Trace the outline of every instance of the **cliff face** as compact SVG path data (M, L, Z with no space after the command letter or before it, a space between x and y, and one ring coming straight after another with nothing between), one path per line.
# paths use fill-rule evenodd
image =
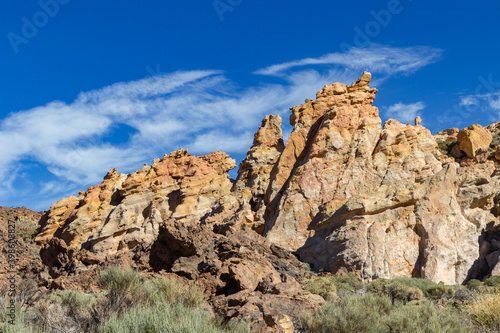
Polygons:
M226 154L219 152L197 157L179 150L130 175L121 175L111 170L102 183L75 197L63 199L52 206L41 223L42 231L35 240L42 245L42 258L54 276L64 274L69 264L81 270L106 261L110 256L135 251L138 247L151 251L150 266L182 271L182 258L189 258L194 268L207 262L204 256L221 234L242 241L238 230L253 230L263 235L270 244L296 253L315 268L335 272L353 272L363 279L402 277L421 277L450 284L462 283L469 278L500 273L499 254L500 173L495 155L499 156L499 123L484 128L474 125L461 131L454 129L443 131L434 136L416 120L415 126L390 119L382 125L377 108L372 106L377 89L368 87L372 76L367 72L350 86L338 83L324 87L314 100L293 108L290 120L295 129L283 145L280 116L267 116L255 136L253 146L240 166L237 181L231 182L227 172L236 166ZM262 267L257 274L261 280L278 281L279 274ZM195 280L203 272L193 268L186 274ZM272 264L259 257L260 267ZM189 239L188 234L198 234L196 241ZM255 290L255 280L248 289Z

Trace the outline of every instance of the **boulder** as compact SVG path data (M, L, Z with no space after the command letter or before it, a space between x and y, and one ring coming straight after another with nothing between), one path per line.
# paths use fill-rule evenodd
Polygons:
M487 154L489 146L492 141L492 136L489 131L478 124L474 124L469 127L461 130L460 131L457 136L457 141L460 148L468 157L472 159L485 160L483 155Z

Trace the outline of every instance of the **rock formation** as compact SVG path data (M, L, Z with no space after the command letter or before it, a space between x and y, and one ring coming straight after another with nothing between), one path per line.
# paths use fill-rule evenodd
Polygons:
M46 268L37 254L38 250L36 245L33 241L33 237L36 231L38 222L43 214L24 208L18 208L0 207L0 249L1 253L0 258L0 286L6 283L8 277L12 276L12 271L16 272L16 276L26 280L31 279L35 280L39 286L48 286L48 280L49 276ZM14 268L10 265L14 262ZM16 261L11 263L10 259ZM8 256L14 254L14 257Z
M36 240L42 247L41 256L55 280L69 273L85 272L116 258L128 255L136 266L174 273L203 285L212 297L215 308L224 310L227 316L257 316L262 324L270 311L268 295L273 292L283 294L283 307L318 306L319 300L304 300L311 296L296 285L305 273L289 251L293 251L316 270L326 270L335 273L352 272L365 280L400 277L422 277L449 284L463 283L468 279L500 274L499 254L500 172L498 167L499 123L484 127L474 125L464 130L452 129L433 135L416 118L414 126L389 119L383 125L377 108L372 105L378 89L370 88L371 74L366 72L350 86L339 83L325 86L314 100L292 108L290 122L294 129L287 141L283 143L279 116L266 116L245 159L241 164L235 181L230 180L227 172L235 166L234 161L222 152L196 157L181 149L129 175L122 175L111 169L101 184L54 204L41 221L41 231ZM270 322L288 323L285 317L274 317Z
M474 124L469 127L462 129L457 136L457 140L459 148L470 158L475 159L479 162L484 162L487 158L487 154L490 144L492 141L492 136L490 132L478 124Z
M102 261L121 250L132 249L138 245L145 246L151 245L158 237L160 224L167 220L179 221L186 225L199 223L217 207L222 197L229 195L232 185L227 172L235 166L234 161L224 153L218 152L199 157L192 156L185 150L180 149L161 159L156 159L152 166L147 166L129 175L118 174L115 168L105 176L102 184L91 187L85 192L80 192L79 197L71 197L61 200L54 204L46 215L47 221L41 223L42 230L36 238L37 243L45 244L54 239L61 239L69 250L77 251L82 250L90 252L97 260ZM62 263L54 262L48 266L55 271Z

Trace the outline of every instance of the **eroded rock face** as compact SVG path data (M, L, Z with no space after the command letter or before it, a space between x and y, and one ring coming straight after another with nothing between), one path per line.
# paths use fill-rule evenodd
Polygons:
M270 115L263 119L261 128L255 133L253 145L247 154L247 157L241 162L238 172L238 176L233 191L241 200L245 200L247 213L246 214L248 222L254 229L260 233L264 231L266 205L264 200L269 183L272 171L280 155L283 151L284 147L281 128L282 120L279 115L275 116Z
M44 252L52 252L56 244L50 241L56 239L64 241L59 245L67 247L67 260L72 260L78 251L88 251L100 262L122 250L132 249L138 245L149 246L158 238L159 226L166 220L180 221L187 225L199 222L212 213L222 198L230 193L232 184L226 172L235 167L234 160L229 158L227 154L218 152L199 157L190 155L186 150L178 150L160 160L155 160L152 166L148 166L128 175L119 174L113 169L106 175L102 184L91 187L85 192L81 192L78 198L70 197L55 203L47 213L47 221L42 224L42 230L35 240L42 245L42 259ZM44 262L54 270L64 266L65 262L53 262Z
M338 84L326 87L318 94L317 99L292 109L291 124L295 126L273 173L266 197L267 203L266 237L274 243L298 253L301 259L313 264L314 268L337 272L354 272L362 279L391 278L400 276L421 277L452 284L461 283L484 270L484 259L479 250L485 230L499 224L497 211L492 210L498 179L494 176L495 164L487 159L486 151L492 139L487 130L477 129L485 140L475 140L474 159L464 159L461 166L451 157L440 152L436 139L451 144L458 139L459 131L455 129L440 132L436 138L417 121L415 126L404 125L390 118L381 129L377 108L371 106L377 90L369 88L370 75L365 73L362 78L348 87ZM475 133L461 139L466 142L466 137L477 138Z
M371 74L365 72L361 78L349 86L339 83L326 86L317 94L316 100L293 107L290 122L295 128L283 145L280 116L267 116L255 135L253 145L240 167L236 181L231 181L227 172L235 166L233 160L221 151L198 157L179 150L130 175L121 175L115 170L110 171L102 183L75 197L63 199L52 206L41 223L42 231L35 240L42 245L42 259L56 278L70 271L76 273L129 253L139 267L149 267L156 271L164 270L204 284L211 295L223 298L234 294L259 296L253 301L245 303L246 309L259 309L258 317L265 321L266 292L291 278L292 283L301 279L277 269L293 260L286 256L270 259L274 249L293 251L316 269L325 269L335 273L353 272L365 280L400 277L421 277L452 284L461 283L472 277L483 277L498 271L498 263L491 259L495 250L493 243L500 228L500 175L494 149L500 144L500 122L483 128L475 126L463 130L453 129L443 131L434 136L417 119L414 126L389 119L383 126L376 107L372 106L377 89L370 88ZM245 243L241 229L256 239L250 244ZM285 317L274 317L267 322L288 322Z
M365 72L362 78L348 87L338 83L325 87L317 95L317 99L293 108L290 123L295 126L286 144L283 152L271 177L271 181L266 198L267 208L266 237L273 242L291 250L295 250L304 244L310 233L308 227L312 219L319 211L320 206L336 198L347 198L360 191L365 191L365 184L373 183L372 179L378 175L363 172L366 164L371 162L365 158L375 149L381 131L377 108L371 106L377 90L368 86L372 75ZM347 163L350 159L354 163Z

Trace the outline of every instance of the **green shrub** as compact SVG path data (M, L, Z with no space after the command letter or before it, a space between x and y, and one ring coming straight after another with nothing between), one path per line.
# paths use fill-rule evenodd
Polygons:
M30 279L21 279L17 287L18 292L17 299L21 306L23 306L31 304L35 301L35 297L33 297L37 294L38 290L38 286L36 282L34 280Z
M337 297L336 292L337 288L336 288L334 279L331 277L316 277L305 281L305 285L304 288L314 294L319 295L326 299L334 300Z
M387 318L385 318L384 323L389 329L386 329L385 332L412 332L416 333L425 332L429 333L433 332L440 333L469 333L475 331L469 320L463 317L457 310L437 307L430 300L424 300L417 302L411 302L404 306L396 306Z
M175 279L154 278L154 279L144 282L145 296L149 304L153 304L164 301L176 304L181 304L188 307L200 307L204 306L206 302L203 290L197 286L185 287L181 286Z
M142 290L143 284L136 271L128 270L124 270L118 267L110 267L100 272L98 276L99 283L102 288L108 291L106 298L106 304L99 304L102 310L114 312L120 312L126 310L126 309L142 302L140 291Z
M336 332L340 333L355 332L382 332L384 328L381 324L380 319L387 315L391 309L391 301L386 295L372 295L368 294L363 296L355 295L345 296L335 303L327 302L320 310L313 314L307 315L304 319L307 327L307 331L312 333L321 332Z
M0 332L3 333L49 333L48 331L41 329L37 329L27 324L27 313L18 306L16 307L15 316L15 320L14 325L8 322L11 318L7 316L9 313L7 309L2 306L0 309Z
M455 290L453 298L454 299L464 302L468 303L476 301L477 293L476 291L462 286L456 290Z
M450 286L442 285L437 285L432 287L431 287L427 290L431 298L436 299L447 298L445 299L452 298L454 294L454 290Z
M474 290L479 290L484 286L484 282L481 281L476 279L471 279L464 285L468 288Z
M33 327L37 330L47 330L51 332L83 332L84 321L78 320L82 318L73 317L68 313L67 309L63 307L60 303L52 302L46 299L39 302L33 309L32 316L29 321L32 327Z
M440 285L428 279L416 278L396 278L391 280L393 282L399 282L404 284L410 287L415 287L421 290L422 291L424 296L428 298L432 298L432 296L429 292L429 289Z
M442 154L447 155L450 153L453 146L456 142L457 141L438 141L438 147Z
M379 333L394 332L411 332L418 333L422 332L433 333L464 333L473 331L470 322L460 317L459 313L445 309L438 309L432 302L425 300L409 302L405 305L399 302L393 307L390 297L383 295L365 294L365 296L353 295L347 296L334 303L328 302L318 311L305 317L305 321L308 332L337 332L341 333L354 332Z
M334 281L337 291L356 291L360 290L364 288L364 285L354 274L350 273L350 274L342 276L334 276L332 277Z
M99 329L99 333L140 333L144 332L151 333L164 333L209 332L227 332L228 330L214 320L214 317L208 312L198 308L192 308L186 307L180 304L170 304L166 302L162 302L151 306L133 308L119 316L115 314L110 317ZM244 324L231 326L231 332L251 332L250 328Z
M500 288L500 276L492 276L484 281L484 284L490 287L499 288Z
M389 296L393 304L398 301L405 303L416 300L419 300L423 298L423 292L419 288L406 285L401 282L391 280L379 279L370 283L367 288L367 291L374 294L383 295Z
M141 279L139 277L137 272L132 270L125 270L119 267L110 267L100 272L98 276L99 283L102 288L110 291L123 292L135 292L141 287L142 283Z
M62 307L66 309L69 315L76 318L81 315L85 315L89 308L90 308L95 304L97 295L92 295L81 293L71 290L64 290L62 291L57 291L49 298L52 302L59 303Z

